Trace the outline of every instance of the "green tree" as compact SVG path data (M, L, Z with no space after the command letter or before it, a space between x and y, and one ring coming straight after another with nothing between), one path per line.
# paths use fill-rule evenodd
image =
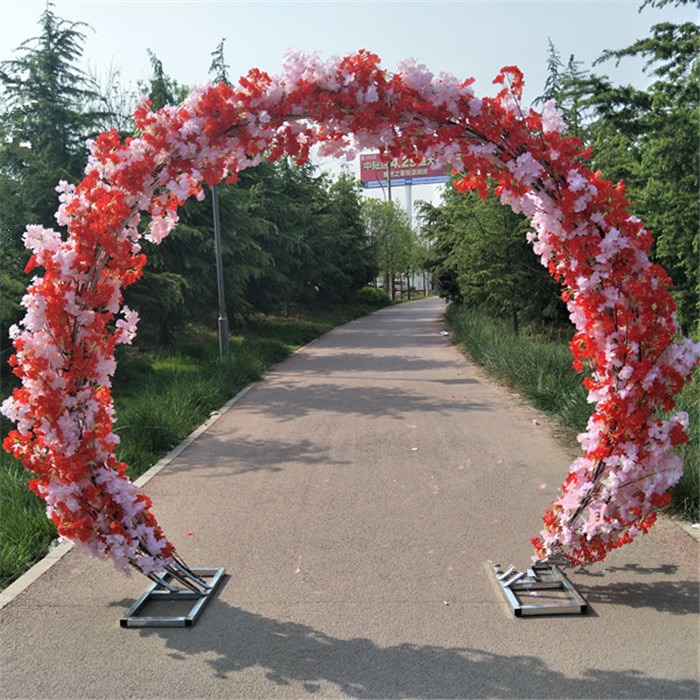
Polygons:
M396 285L397 277L409 268L414 259L415 238L411 230L409 219L405 211L395 201L384 201L376 199L364 199L363 204L363 214L365 226L370 240L376 251L379 271L384 278L384 286L393 301L396 296Z
M290 312L294 305L310 306L349 302L355 291L369 282L377 274L375 248L369 239L363 223L359 183L347 174L342 174L334 181L310 164L299 166L286 157L274 163L264 163L252 172L261 175L255 188L259 196L260 207L259 214L269 224L264 230L264 238L259 240L260 246L271 258L270 268L250 281L249 297L260 310Z
M162 62L155 53L148 49L147 52L151 66L152 74L149 82L147 86L149 100L151 101L151 109L156 111L167 105L173 105L178 104L187 96L188 90L186 86L181 85L166 73Z
M320 296L319 281L323 274L326 261L318 253L326 231L326 208L327 195L324 188L325 180L323 176L318 176L311 164L296 166L287 158L282 158L260 171L264 178L260 185L259 191L264 201L264 217L270 224L262 247L272 258L271 268L265 276L252 281L249 291L251 296L263 311L282 312L289 316L294 305L314 303Z
M95 134L95 124L104 114L83 109L98 97L78 64L83 52L84 24L57 18L50 3L40 17L40 35L25 41L15 50L19 57L0 63L0 91L3 97L2 118L0 125L0 219L3 251L21 251L21 233L27 223L39 223L46 226L56 226L54 216L58 203L55 187L61 179L75 181L81 175L86 153L84 144L87 137Z
M323 226L318 230L313 246L317 260L319 274L316 283L319 289L321 301L335 303L352 302L356 291L366 285L376 277L378 271L376 251L369 238L362 217L361 183L348 173L344 171L337 179L329 184L327 176L323 181L325 200Z
M55 188L60 180L75 182L80 179L86 158L85 140L99 132L99 124L106 116L91 82L79 66L87 25L62 19L54 13L52 4L48 3L39 20L39 35L25 41L13 52L17 56L0 64L0 363L4 369L9 349L6 343L8 325L17 321L21 314L20 300L28 281L23 271L28 255L22 243L22 235L27 224L39 224L56 229L55 212L59 203Z
M425 267L431 274L431 284L440 295L451 303L460 304L464 301L458 282L458 262L462 254L460 249L463 239L459 234L458 229L450 224L450 217L444 204L449 195L446 191L443 195L443 205L436 206L429 202L421 201L417 203L418 219L421 235L426 244L426 252L424 262Z
M700 64L698 59L700 44L700 29L694 22L677 25L665 22L652 26L650 35L621 50L604 52L598 62L610 60L621 61L628 57L643 57L646 61L645 72L654 79L647 90L637 90L629 86L616 87L603 80L593 87L587 101L595 108L597 119L590 128L596 163L610 179L624 179L633 210L654 234L656 239L654 255L669 273L674 283L673 294L678 305L680 319L687 332L698 323L700 307L700 288L698 278L699 235L698 212L700 120ZM659 8L667 3L655 2L644 4Z
M547 67L547 77L545 82L543 94L534 100L533 104L541 103L553 99L559 100L563 91L563 71L564 65L560 53L548 36Z
M614 85L609 78L574 69L565 71L550 41L549 74L542 99L554 97L563 109L570 131L593 148L593 167L601 170L607 179L625 182L632 212L642 219L655 236L654 258L669 272L674 284L672 292L678 305L679 318L687 333L700 322L700 282L697 271L700 252L698 211L700 122L700 69L698 59L700 44L700 28L693 21L678 25L662 21L651 27L649 35L622 49L605 51L594 65L636 57L645 59L645 73L653 80L648 88L641 90L629 85ZM639 9L686 5L690 0L646 0Z
M548 40L547 75L543 93L533 101L533 105L554 99L563 114L569 135L581 138L585 137L584 128L586 120L586 102L587 88L589 77L587 71L583 70L581 62L576 60L573 53L565 65L560 54L550 38Z
M209 69L209 73L215 85L216 84L223 83L227 85L231 85L228 75L228 70L230 66L225 62L224 49L225 38L223 38L212 53L212 62Z
M462 194L450 186L445 192L442 205L438 207L423 203L419 209L424 233L431 243L431 255L428 265L437 283L440 295L452 302L477 307L484 307L510 319L517 334L522 320L534 320L561 323L565 317L565 310L556 284L537 260L525 239L530 224L524 217L501 205L497 198L489 197L485 202L475 193Z

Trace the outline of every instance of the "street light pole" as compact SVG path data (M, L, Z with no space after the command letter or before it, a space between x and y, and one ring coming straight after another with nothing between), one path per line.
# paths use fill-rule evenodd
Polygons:
M219 207L218 190L216 185L212 185L212 198L215 240L215 253L216 259L219 312L218 324L220 357L223 359L229 357L229 342L228 321L226 310L224 291L224 281Z
M391 186L392 188L391 177L391 162L390 160L387 164L387 175L388 197L388 201L391 202L392 200L392 191Z

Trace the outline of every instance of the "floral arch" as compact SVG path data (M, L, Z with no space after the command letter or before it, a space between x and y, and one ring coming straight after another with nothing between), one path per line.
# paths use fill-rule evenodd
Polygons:
M303 163L315 144L323 155L353 158L360 149L378 149L387 157L435 157L459 175L458 187L486 194L488 180L495 179L501 202L529 217L533 230L529 239L542 262L560 282L576 332L571 345L575 368L591 367L585 383L595 410L580 440L584 454L573 462L559 496L545 514L543 532L532 540L538 559L561 553L574 563L599 560L653 524L656 508L669 503L668 489L679 479L683 465L671 448L686 440L687 415L678 413L662 419L700 358L700 348L680 336L666 273L647 256L653 239L640 220L631 215L623 184L614 185L586 166L589 154L576 139L562 135L565 125L553 102L545 104L542 113L521 109L522 75L516 67L505 67L494 82L503 86L495 97L477 98L470 83L443 74L436 78L423 66L407 60L392 74L382 69L378 56L364 51L324 62L315 55L288 55L282 75L276 78L254 68L233 87L223 84L195 89L183 103L153 112L144 98L135 111L137 135L123 140L114 129L91 141L85 178L77 186L61 182L57 219L69 234L28 225L24 241L33 254L26 271L43 268L32 280L23 302L27 312L20 326L11 330L16 352L10 363L23 383L3 405L3 413L17 424L3 445L36 475L30 487L43 498L60 534L126 570L132 565L148 576L182 564L151 513L149 499L130 482L116 456L111 387L115 344L132 342L138 315L123 305L122 290L139 278L146 261L140 247L140 211L152 216L145 237L159 243L177 223L177 209L191 196L203 198L202 186L235 179L241 170L287 153Z

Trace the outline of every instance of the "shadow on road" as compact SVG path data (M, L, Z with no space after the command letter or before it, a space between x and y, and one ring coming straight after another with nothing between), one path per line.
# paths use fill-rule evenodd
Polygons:
M202 655L216 677L234 682L233 674L255 667L263 668L266 678L278 686L280 694L298 695L300 683L307 693L328 693L328 683L332 684L336 693L355 698L457 697L536 697L540 698L583 697L649 698L670 697L676 698L697 697L697 685L693 679L670 681L632 670L624 671L588 670L583 677L568 677L530 654L502 655L470 647L445 648L407 643L383 648L367 638L340 639L303 624L280 621L245 611L215 599L197 626L190 629L140 629L141 636L158 635L164 639L171 658L189 663L194 655Z
M589 588L580 587L581 591L593 606L604 604L624 606L631 608L648 608L674 615L697 615L699 604L697 581L669 581L637 582L624 581L601 585L596 585Z
M251 472L281 472L285 467L279 465L299 464L306 467L317 464L331 467L347 465L347 461L335 459L330 456L327 449L307 439L302 439L296 442L268 439L253 439L227 434L222 438L210 437L206 440L200 439L200 445L206 456L200 458L206 461L206 466L199 461L180 461L169 466L172 473L195 472L198 478L214 477L220 479L223 472L227 476L245 474ZM233 445L227 450L216 449L220 442L227 446L231 441ZM211 470L224 470L221 474Z
M360 352L352 352L344 349L336 351L324 346L324 352L320 354L302 354L293 356L278 367L291 377L302 373L309 375L324 375L331 371L334 376L340 373L344 373L351 376L355 373L369 372L373 375L380 376L384 374L418 372L428 370L433 370L438 373L442 370L457 369L451 363L427 359L406 354L392 354L381 356ZM457 383L476 383L477 380L463 378ZM441 377L439 381L445 380Z
M279 420L292 420L319 410L321 406L324 412L372 416L386 416L401 417L422 412L439 415L454 411L478 411L491 409L482 403L468 400L464 395L458 395L459 389L450 386L444 400L438 401L402 389L362 385L350 387L342 383L324 382L301 387L290 381L286 384L264 385L259 387L255 402L249 408L259 413L271 416Z
M576 569L576 576L589 577L593 581L589 587L580 586L591 604L604 604L623 605L632 608L648 608L675 615L696 615L700 606L700 589L696 580L662 580L659 576L674 576L678 570L678 564L664 564L652 567L629 563L622 566L605 566L599 563L597 571L584 568ZM605 578L612 575L627 579L606 583ZM652 577L653 581L644 581L644 577Z

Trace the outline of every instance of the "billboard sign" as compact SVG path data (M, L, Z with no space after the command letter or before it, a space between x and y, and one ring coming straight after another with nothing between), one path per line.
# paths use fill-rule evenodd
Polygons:
M384 187L388 186L387 175L388 166L390 167L391 181L392 186L431 184L441 183L449 180L448 168L435 157L424 158L418 165L405 157L394 158L389 162L383 162L379 153L360 154L360 176L365 188L373 188Z

